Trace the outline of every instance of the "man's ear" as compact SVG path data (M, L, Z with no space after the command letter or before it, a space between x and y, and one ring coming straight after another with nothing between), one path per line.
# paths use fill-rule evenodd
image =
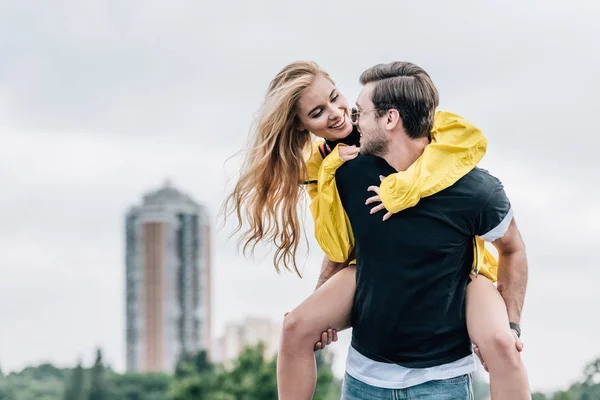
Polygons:
M395 129L400 126L401 127L403 126L403 122L401 117L399 114L398 110L394 109L388 109L385 116L386 120L386 129L391 131Z

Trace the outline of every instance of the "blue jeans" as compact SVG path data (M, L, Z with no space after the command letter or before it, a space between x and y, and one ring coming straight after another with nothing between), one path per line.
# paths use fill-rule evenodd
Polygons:
M422 399L427 400L473 400L472 384L470 375L464 375L457 377L444 380L430 381L415 386L402 389L388 389L371 386L356 379L345 373L342 391L342 400L418 400Z

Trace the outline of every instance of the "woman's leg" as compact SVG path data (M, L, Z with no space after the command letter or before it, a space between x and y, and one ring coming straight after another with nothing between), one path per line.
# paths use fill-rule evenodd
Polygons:
M354 266L350 266L337 273L292 311L284 317L282 336L277 363L277 373L279 400L312 399L316 384L316 369L314 353L314 345L321 339L321 334L331 328L339 331L350 327L350 318L356 284L355 278L356 270Z
M480 354L485 362L490 374L490 387L492 400L500 400L507 399L511 400L532 399L528 382L527 373L515 344L515 339L510 329L506 307L504 301L494 285L489 280L482 276L473 278L467 288L466 311L467 325L470 337L473 343L479 347Z

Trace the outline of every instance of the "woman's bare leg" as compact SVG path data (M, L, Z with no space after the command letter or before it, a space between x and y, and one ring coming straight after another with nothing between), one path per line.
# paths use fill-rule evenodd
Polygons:
M470 337L473 343L479 347L480 354L485 362L490 374L490 387L492 400L502 400L507 399L512 400L531 399L527 373L515 344L515 339L509 327L508 315L504 301L496 288L489 280L482 276L473 278L467 288L466 311L467 324Z
M337 273L292 311L284 317L282 336L277 363L277 370L278 392L280 400L307 400L312 399L316 384L316 367L314 353L314 346L321 338L321 334L329 329L343 330L350 326L350 318L356 284L355 276L356 270L354 266L350 266Z

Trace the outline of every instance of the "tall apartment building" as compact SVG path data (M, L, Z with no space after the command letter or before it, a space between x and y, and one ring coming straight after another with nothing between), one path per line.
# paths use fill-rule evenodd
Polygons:
M180 355L185 352L192 354L200 350L211 351L211 266L210 243L211 231L206 209L167 183L161 189L145 194L141 205L132 207L126 214L126 360L127 370L133 372L173 372Z

